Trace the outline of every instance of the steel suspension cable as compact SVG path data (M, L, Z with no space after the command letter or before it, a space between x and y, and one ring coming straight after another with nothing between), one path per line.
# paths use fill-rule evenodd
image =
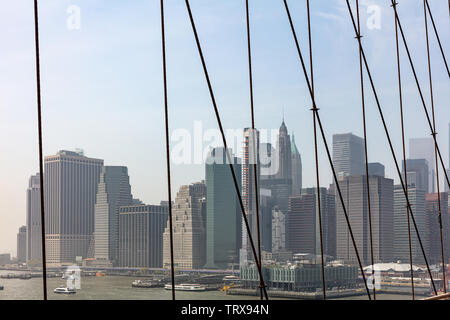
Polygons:
M437 188L438 210L438 219L440 231L440 246L441 250L442 266L444 292L445 294L447 290L446 281L445 258L444 252L443 231L441 208L441 200L440 187L439 172L438 157L436 145L435 146L435 157L436 179ZM435 136L436 134L435 109L434 101L433 88L430 50L428 30L427 11L427 0L424 0L424 14L425 30L427 51L428 72L429 76L430 98L432 110L433 130Z
M441 42L434 20L431 10L430 6L429 5L428 0L425 0L425 3L431 19L434 31L435 34L438 42L441 54L447 71L448 76L450 77L450 73L448 65L446 58ZM449 1L449 11L450 9L450 0Z
M375 301L376 299L375 276L374 263L373 234L372 221L371 203L370 186L369 168L368 159L367 133L366 116L365 96L364 87L364 78L362 57L361 48L359 48L360 77L361 92L362 106L362 116L364 139L365 165L366 175L366 187L367 195L368 211L369 233L370 250L371 254L372 275L373 297ZM357 21L358 29L358 37L360 37L361 31L360 21L359 0L356 0Z
M433 127L431 120L425 101L421 87L418 78L408 45L403 30L397 10L394 0L391 0L392 6L394 10L395 16L402 38L407 54L408 58L415 80L416 84L421 100L430 130L434 140L435 146L438 152L439 159L442 166L447 183L450 189L450 182L442 156L437 140L436 133Z
M395 20L395 30L397 65L398 78L399 100L401 120L402 138L403 163L404 171L405 191L409 194L408 187L409 189L407 174L407 165L406 152L405 133L404 121L403 100L402 86L401 75L401 67L400 54L398 32L398 25ZM412 296L412 300L415 300L414 276L413 263L412 247L411 234L410 217L408 208L409 207L405 206L406 211L408 234L409 253L410 267L411 284Z
M195 39L198 51L201 61L205 77L213 106L216 118L222 138L227 157L228 162L232 176L235 188L238 198L244 220L245 226L248 234L251 247L260 278L262 283L262 288L265 297L267 301L268 299L267 291L264 282L261 265L259 261L255 245L252 237L250 228L248 220L246 215L242 197L239 188L238 183L235 172L233 166L233 162L228 148L226 139L215 97L204 57L191 9L190 7L189 0L185 0L185 2L189 16Z
M160 6L161 8L161 27L162 51L163 73L164 99L165 125L166 151L167 182L168 186L168 203L169 217L170 239L170 254L171 264L172 300L175 300L175 281L174 258L173 229L172 204L171 179L170 151L169 126L168 96L167 85L167 71L166 56L165 33L165 23L164 4L164 0L161 0Z
M411 216L417 235L427 268L435 293L437 293L436 287L434 282L429 264L425 252L424 248L416 222L414 216L407 192L405 186L398 163L395 153L390 135L384 116L372 76L370 70L361 41L356 24L352 9L350 5L349 0L346 0L347 5L349 14L350 15L358 43L361 49L363 59L370 82L371 86L376 102L379 113L384 129L388 142L390 149L402 187L404 194L405 194L407 206Z
M314 107L310 110L313 111L314 140L315 155L316 177L316 182L317 188L316 195L318 208L319 226L321 257L322 288L323 294L323 300L326 300L325 265L324 257L324 253L322 223L321 197L320 186L319 161L318 155L317 126L316 111L317 107L312 106ZM313 57L312 40L311 23L310 6L310 2L311 1L307 0L307 8L309 43L310 65L310 73L311 85L313 96L315 92L314 79Z
M39 158L40 184L40 194L41 216L41 229L42 253L43 287L43 299L47 301L47 278L46 255L45 228L45 211L44 188L44 176L43 153L42 124L42 107L41 84L40 57L39 32L39 22L38 1L34 0L34 13L35 35L35 44L36 64L37 96L38 129Z
M259 199L258 176L258 160L256 146L258 140L256 131L255 126L254 103L253 86L252 63L251 42L250 21L249 4L249 0L246 0L246 15L247 37L248 53L249 75L250 101L251 113L251 117L253 140L252 147L253 145L253 153L254 157L253 161L254 183L255 187L256 215L257 232L258 250L258 255L259 263L262 267L261 242L260 230ZM263 300L263 283L260 277L259 289L260 287L260 299Z
M301 64L304 75L313 104L313 110L316 115L317 120L320 130L322 138L324 144L335 181L339 196L350 235L357 259L358 263L363 279L366 291L368 295L370 301L372 299L370 293L367 283L361 259L358 250L353 232L351 226L349 218L343 197L340 186L338 182L337 174L333 163L331 153L327 141L318 110L311 84L305 64L296 33L288 5L287 0L283 0L293 36Z

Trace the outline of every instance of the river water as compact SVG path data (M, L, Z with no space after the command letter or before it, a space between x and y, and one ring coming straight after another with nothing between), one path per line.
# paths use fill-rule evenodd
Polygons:
M77 290L77 294L69 295L54 294L53 290L57 287L66 285L65 280L58 278L48 278L48 299L53 300L171 300L171 291L163 288L154 288L150 289L138 288L132 288L131 284L134 279L133 277L119 276L107 276L105 277L81 277L81 289ZM0 300L38 300L42 299L42 278L34 278L29 280L13 279L0 279L0 285L4 285L4 290L0 292ZM193 292L181 292L177 291L176 296L178 300L258 300L260 297L227 295L221 291ZM394 300L411 299L406 295L395 295L379 294L376 299ZM367 300L367 296L346 298L346 299L359 300ZM0 274L6 274L9 272L0 271Z

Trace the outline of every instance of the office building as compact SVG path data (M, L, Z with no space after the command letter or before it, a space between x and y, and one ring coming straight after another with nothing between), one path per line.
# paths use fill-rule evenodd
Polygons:
M163 267L163 233L168 221L168 206L146 205L131 205L129 206L123 206L119 208L118 257L117 265L120 267L159 268Z
M393 261L400 261L403 263L409 263L410 259L408 227L408 218L406 204L406 199L404 191L401 185L396 185L394 188L394 254ZM426 209L425 190L416 188L415 184L408 187L408 198L419 232L420 238L424 246L427 247L428 243L428 235L426 225ZM424 264L424 258L420 246L419 239L413 224L411 214L409 213L410 224L411 246L412 255L414 263L419 264Z
M376 176L385 177L385 166L380 163L369 163L368 166L369 172L369 176L375 175Z
M27 235L26 237L27 230L26 226L19 227L19 231L17 235L17 259L18 263L25 263L26 261L26 247Z
M438 194L436 193L426 195L426 223L429 241L426 249L426 253L431 263L438 264L442 263L441 243L440 230L439 215ZM449 237L448 233L449 227L448 204L448 192L441 192L440 197L441 210L442 230L443 238L444 260L447 264L449 256Z
M355 176L365 174L365 162L364 139L350 133L345 134L337 134L333 135L333 163L338 177Z
M294 195L299 195L301 194L302 186L302 161L301 156L296 145L294 135L292 135L291 149L292 163L292 191L291 195L296 196Z
M176 267L187 269L198 269L204 267L206 260L206 241L205 220L206 186L204 180L202 182L181 186L176 196L174 204L172 208L173 222L173 245L174 263ZM170 227L168 221L163 234L163 263L164 267L169 267L171 263L170 246Z
M47 156L44 161L45 179L44 191L45 201L46 229L47 263L51 265L72 264L78 259L87 257L95 226L94 213L98 184L103 165L103 160L85 157L82 152L63 151L51 156Z
M117 259L118 249L119 207L128 206L132 205L132 196L127 167L119 166L104 166L101 171L95 206L95 258L97 262L115 263Z
M425 193L428 193L429 187L429 167L427 159L407 159L406 164L407 175L408 185L425 191ZM404 166L404 162L402 162L402 179L404 176L405 170Z
M394 193L393 180L384 178L379 176L373 176L369 177L370 191L374 263L383 262L390 262L393 254L393 199ZM370 237L366 176L349 176L338 181L341 190L348 216L360 257L363 263L367 265L371 263ZM352 263L356 263L357 259L351 239L343 208L340 199L336 196L336 227L337 249L337 259Z
M241 247L242 215L237 193L233 180L228 162L226 153L224 148L216 148L211 151L205 167L206 187L206 258L206 267L216 269L226 269L230 263L238 263L239 251ZM240 189L241 183L241 168L240 159L232 156L233 162L233 166Z
M42 258L42 241L41 218L41 201L40 174L38 173L35 175L30 177L28 187L26 193L26 203L27 209L26 226L27 230L26 235L27 236L26 243L26 257L27 263L30 262L38 263Z
M428 188L427 193L434 193L436 189L436 181L435 177L436 173L435 164L435 146L433 138L417 138L413 139L410 139L409 152L409 159L426 159L428 166Z

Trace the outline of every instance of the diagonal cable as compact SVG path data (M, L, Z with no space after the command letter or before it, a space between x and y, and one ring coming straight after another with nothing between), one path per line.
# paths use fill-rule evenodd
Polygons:
M227 159L230 169L238 198L243 216L246 228L255 260L256 265L258 270L259 276L263 285L263 290L266 300L268 300L267 290L266 289L264 283L261 264L259 262L258 256L256 251L249 224L245 211L243 201L240 192L230 153L228 148L226 139L215 97L212 87L202 49L200 43L196 28L194 19L190 7L189 0L185 0L186 5L192 27L195 38L198 51L201 61L205 77L208 87L214 110L218 124L221 134L224 146L227 155Z
M325 133L323 128L318 110L315 99L310 80L306 68L305 63L303 58L294 26L292 20L289 8L286 0L283 0L290 25L302 67L305 78L313 104L313 111L316 115L317 120L321 132L323 143L324 143L328 158L337 187L339 197L343 208L344 214L351 238L363 279L366 291L368 295L369 300L372 300L370 293L367 283L363 267L356 243L346 208L340 186L338 182L337 176L332 159L329 147L327 142Z
M386 124L384 116L375 86L370 70L361 41L361 39L356 25L354 16L350 5L349 0L346 0L347 5L354 29L359 46L360 46L364 62L371 86L376 102L377 106L384 129L393 158L394 162L402 187L404 193L406 198L407 207L410 212L411 216L418 238L419 242L433 287L434 291L437 293L436 287L434 282L429 264L425 252L424 248L415 219L413 214L411 205L409 199L401 173L395 153L389 131Z

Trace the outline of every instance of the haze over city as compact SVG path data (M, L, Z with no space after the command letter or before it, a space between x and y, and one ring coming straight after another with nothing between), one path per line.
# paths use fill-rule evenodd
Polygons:
M164 132L159 7L156 2L90 1L56 1L40 1L41 50L44 130L44 155L55 155L58 151L81 148L88 157L104 159L106 165L128 166L132 195L150 205L167 199ZM4 5L0 13L0 38L3 44L0 57L0 147L3 155L0 168L0 251L15 254L17 228L25 224L26 202L25 194L29 177L38 171L34 48L32 6L26 1L14 1ZM311 103L281 2L267 0L252 3L252 25L256 126L261 129L278 129L284 116L290 135L294 134L303 161L303 187L313 187L315 183ZM351 132L362 137L359 77L358 47L344 1L336 0L329 3L315 3L312 7L316 97L330 146L333 134ZM226 128L241 129L250 126L246 40L243 1L191 1L223 122ZM170 122L171 130L186 129L193 133L194 121L201 121L204 130L217 128L211 104L184 4L175 0L167 2L167 40ZM382 5L380 29L372 29L362 24L363 41L399 159L401 155L400 115L398 105L393 15L392 8ZM428 104L429 99L423 25L421 4L407 1L399 7L406 34ZM448 133L450 93L448 79L435 42L431 36L438 139L446 166L448 162ZM386 167L386 176L399 182L369 86L367 88L369 161L383 163ZM411 73L403 52L404 96L407 138L429 137L430 133ZM173 165L173 192L177 192L180 186L204 179L204 165ZM304 5L292 1L291 8L304 51L307 36ZM447 3L433 2L436 23L441 26L441 38L448 39L450 35ZM67 27L68 7L74 3L81 9L81 28L72 30ZM332 182L330 169L324 151L320 146L321 185L326 187ZM376 1L362 1L362 22L370 17L366 9Z

